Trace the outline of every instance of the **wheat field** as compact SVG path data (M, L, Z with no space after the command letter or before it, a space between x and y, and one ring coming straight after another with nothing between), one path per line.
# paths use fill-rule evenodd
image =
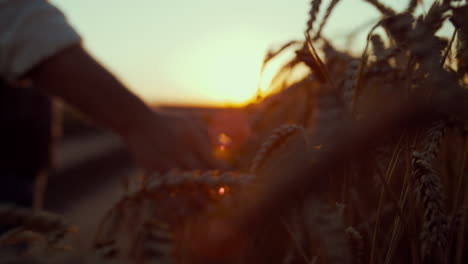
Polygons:
M332 41L321 34L339 0L312 0L304 40L287 42L282 48L268 52L264 65L286 50L294 50L295 56L280 69L272 82L277 92L245 107L254 136L231 151L229 161L235 170L226 172L212 171L182 171L174 169L167 173L148 173L129 178L125 192L100 222L92 245L82 245L72 219L65 220L62 216L6 205L0 205L0 223L6 224L14 223L21 226L4 233L0 238L0 263L282 263L354 263L388 264L393 263L466 263L468 256L467 230L468 188L467 170L468 136L468 6L466 1L448 0L435 1L425 12L416 12L421 1L409 0L406 9L398 12L376 0L364 0L381 12L381 18L368 33L366 46L362 54L357 55L335 48ZM438 33L444 24L450 24L454 29L450 38L441 37ZM300 80L287 81L298 68L307 70Z

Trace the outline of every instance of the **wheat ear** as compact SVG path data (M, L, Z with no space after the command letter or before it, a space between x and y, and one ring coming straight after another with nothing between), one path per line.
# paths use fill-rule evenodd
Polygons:
M27 230L29 230L48 235L51 243L56 243L66 235L70 231L74 229L65 222L63 218L57 215L40 210L35 210L17 207L13 205L5 204L0 204L0 224L8 226L15 226Z
M271 153L280 143L296 132L303 129L303 127L299 125L291 124L285 124L274 130L268 138L261 146L257 152L254 158L250 167L250 171L252 174L256 174L258 169L260 168Z
M424 222L421 237L422 242L421 251L423 257L427 257L435 245L443 251L447 244L448 230L448 222L445 211L443 200L442 186L437 172L433 169L432 164L437 158L446 125L445 121L441 121L435 123L428 133L423 143L424 145L422 151L417 151L413 152L412 165L413 163L412 177L416 183L416 191L418 200L424 208Z
M311 7L309 11L309 20L307 21L307 25L306 32L311 32L313 28L313 25L318 15L320 8L322 0L311 0Z

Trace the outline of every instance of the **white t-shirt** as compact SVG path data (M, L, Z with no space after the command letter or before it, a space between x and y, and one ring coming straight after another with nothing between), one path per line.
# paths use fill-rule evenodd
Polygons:
M77 33L68 23L62 12L44 0L0 0L0 77L8 81L15 81L34 67L46 59L56 54L62 50L70 46L81 42L80 36Z

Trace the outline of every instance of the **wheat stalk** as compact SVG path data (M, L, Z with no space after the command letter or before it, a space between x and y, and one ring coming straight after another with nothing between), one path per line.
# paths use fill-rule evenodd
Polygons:
M450 229L452 233L456 233L460 225L467 215L468 209L467 207L461 207L463 208L459 208L451 218L450 224Z
M173 245L173 238L169 230L160 225L156 221L148 220L142 225L135 241L132 247L132 256L138 263L142 263L155 262L163 264L169 263L173 263L174 258Z
M396 14L394 10L384 5L377 0L363 0L371 4L380 11L383 15L388 16L392 16Z
M176 228L184 227L192 216L206 209L210 209L213 204L228 196L236 187L249 183L252 179L251 175L232 172L221 173L217 171L186 171L172 170L164 174L154 173L148 174L143 177L137 177L143 181L135 189L128 192L113 206L102 220L95 235L94 247L98 255L108 259L125 258L142 263L156 259L160 262L167 263L175 257L172 247L174 242L172 235ZM175 206L183 206L183 210L179 209L171 211L166 209L176 209ZM125 233L128 238L122 240L120 233ZM131 248L121 244L128 240ZM132 227L127 226L129 222L134 223ZM194 196L194 192L200 195ZM180 240L184 238L176 237Z
M6 204L0 204L0 224L6 226L14 226L25 230L29 230L44 234L50 237L50 243L54 244L63 238L68 233L74 230L74 228L67 224L61 216L40 210L35 210L17 207L17 206Z
M355 228L350 226L345 230L351 250L351 252L353 259L352 263L355 264L359 264L363 263L364 248L364 244L362 236Z
M343 94L337 93L334 91L322 91L324 94L319 95L317 99L316 107L314 115L315 122L316 137L320 138L326 135L329 131L329 129L336 125L339 121L343 119L346 110L344 101L343 100Z
M441 28L443 22L446 18L443 13L447 12L450 8L450 4L445 1L441 3L438 1L434 1L426 16L424 18L423 22L426 26L426 28L428 31L428 35L433 35L435 32Z

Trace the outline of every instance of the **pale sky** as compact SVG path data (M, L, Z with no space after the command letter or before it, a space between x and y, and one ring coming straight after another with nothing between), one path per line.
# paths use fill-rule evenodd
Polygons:
M308 16L309 0L112 0L52 0L66 15L71 23L83 37L85 45L95 57L121 79L133 91L149 102L187 104L216 104L244 102L255 95L259 82L260 67L264 56L269 48L278 46L290 40L302 38ZM373 7L361 0L341 0L323 34L334 42L344 43L345 34L367 22L377 21L379 15ZM390 0L385 2L400 7L406 6L406 0ZM362 44L367 30L358 37L357 45ZM322 9L326 8L330 0L324 0Z

